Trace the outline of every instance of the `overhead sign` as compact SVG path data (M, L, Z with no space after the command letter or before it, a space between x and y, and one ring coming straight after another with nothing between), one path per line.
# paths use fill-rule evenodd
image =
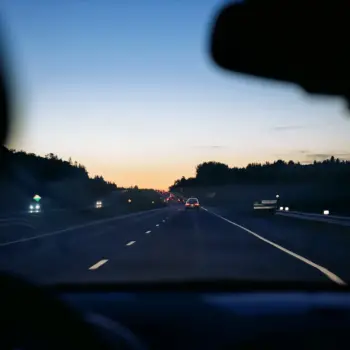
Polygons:
M41 198L40 196L36 194L33 198L36 202L38 202L42 199Z

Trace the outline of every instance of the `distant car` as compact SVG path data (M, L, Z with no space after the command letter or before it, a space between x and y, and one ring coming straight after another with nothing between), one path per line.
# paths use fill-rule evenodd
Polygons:
M263 212L274 213L277 209L277 200L273 199L274 200L262 200L254 202L253 207L254 211L256 212L265 213Z
M41 211L41 205L37 203L33 203L29 205L29 208L28 212L32 214L33 213L40 213Z
M102 208L102 201L97 201L95 204L95 208Z
M186 211L188 209L199 209L200 207L199 200L196 198L190 198L186 201L185 206Z

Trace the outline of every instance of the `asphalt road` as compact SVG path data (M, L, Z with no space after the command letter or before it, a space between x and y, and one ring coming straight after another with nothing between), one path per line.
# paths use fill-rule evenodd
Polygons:
M185 211L184 206L175 204L166 208L104 220L71 226L45 232L38 232L31 227L19 226L0 226L0 268L20 274L41 283L160 280L207 279L225 278L238 280L289 281L317 281L335 283L350 282L350 228L322 223L316 223L277 216L255 216L251 213L237 215L229 210L207 209Z

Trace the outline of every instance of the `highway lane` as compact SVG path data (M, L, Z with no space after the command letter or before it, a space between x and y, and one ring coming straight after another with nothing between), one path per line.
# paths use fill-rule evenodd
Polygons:
M256 217L250 214L236 218L227 210L222 218L202 210L185 212L183 206L173 205L168 208L127 216L121 219L75 228L45 236L18 242L6 240L5 244L0 242L0 267L20 274L43 283L91 281L102 281L223 278L242 280L287 281L311 281L338 282L337 277L350 281L349 260L350 239L343 227L334 227L329 231L326 224L317 224L279 217ZM283 248L288 249L306 259L306 262L258 238L244 229L249 229ZM315 263L329 270L328 275L317 268L311 264ZM233 219L235 223L242 224L243 228L237 227L223 218Z
M12 218L0 219L0 226L1 230L0 239L0 247L2 246L11 245L17 242L31 240L61 233L74 231L75 233L80 232L90 226L97 226L100 228L104 225L122 219L131 218L135 218L142 215L148 215L160 209L161 208L145 211L140 211L133 213L114 215L97 215L101 213L93 212L89 213L89 215L81 216L70 213L52 216L51 217L42 213L35 217L20 218L22 217Z
M121 280L178 279L207 279L224 278L240 280L289 281L329 281L330 272L327 276L311 265L310 261L306 263L263 241L222 219L203 211L197 212L187 212L181 211L167 222L161 231L156 231L151 239L143 239L139 244L135 243L131 249L123 250L121 254L111 256L96 275L97 280L110 280L112 275ZM335 281L338 282L335 275Z
M12 240L9 240L9 235L1 231L0 238L5 235L5 240L0 241L0 268L18 273L35 280L42 282L58 281L60 278L75 281L82 277L89 264L102 254L114 254L124 247L126 243L130 241L129 236L134 232L139 232L140 226L147 225L147 221L160 220L156 216L166 217L167 209L156 210L119 216L115 218L86 223L44 233L40 231L37 235L32 232L23 234L23 229L18 230L17 235L11 230ZM101 244L104 249L100 250Z
M303 256L320 265L325 267L347 281L350 281L350 227L346 227L338 225L325 223L308 221L281 216L261 215L254 215L253 213L237 214L235 210L223 209L212 209L216 212L234 221L272 241Z

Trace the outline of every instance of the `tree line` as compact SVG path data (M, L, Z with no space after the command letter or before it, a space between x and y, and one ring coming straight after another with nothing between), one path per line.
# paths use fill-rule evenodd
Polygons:
M172 190L183 187L204 186L212 186L234 184L283 184L331 182L335 184L350 186L350 161L345 160L341 160L333 156L323 161L315 161L310 164L302 164L298 162L279 160L274 162L258 163L253 163L249 164L245 167L230 167L226 164L214 161L206 162L197 165L195 177L181 178L176 180L170 188Z
M106 181L102 176L96 176L90 177L86 167L80 163L71 159L67 160L62 159L53 153L46 154L44 157L32 153L28 153L22 150L18 151L13 149L6 149L6 166L8 166L8 171L3 172L3 175L9 179L14 178L16 172L25 172L38 182L45 183L55 181L60 181L68 179L75 179L85 181L89 184L89 188L98 193L108 192L117 189L117 185L113 182Z

